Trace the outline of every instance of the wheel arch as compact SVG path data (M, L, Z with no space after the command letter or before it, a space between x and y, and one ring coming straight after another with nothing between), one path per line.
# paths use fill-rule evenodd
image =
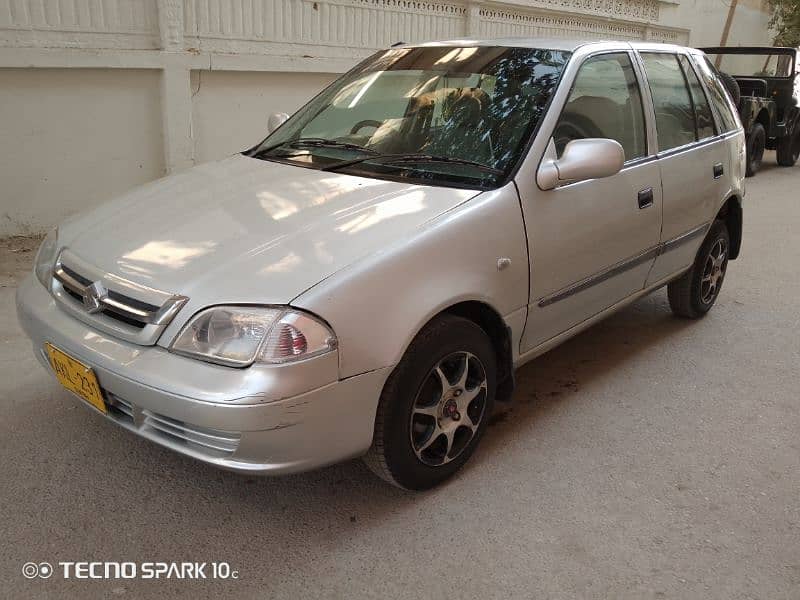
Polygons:
M722 206L716 216L716 218L725 222L727 227L730 238L730 249L729 258L732 260L737 258L740 252L742 240L743 220L741 200L738 196L732 195Z
M500 314L492 306L480 301L462 301L446 308L433 317L431 321L441 315L448 314L464 318L478 325L487 335L494 349L497 360L498 383L497 390L497 400L502 401L510 400L514 386L514 377L512 339L511 329Z

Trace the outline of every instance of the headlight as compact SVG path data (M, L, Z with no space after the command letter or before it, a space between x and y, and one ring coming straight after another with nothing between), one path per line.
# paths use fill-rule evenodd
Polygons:
M49 289L51 284L53 266L57 257L58 251L58 229L56 228L48 233L40 246L35 259L34 266L34 270L37 277L42 284Z
M170 351L229 366L244 367L256 362L269 363L282 363L310 358L336 349L336 339L332 331L322 322L309 314L285 307L220 306L203 310L191 319L172 343Z

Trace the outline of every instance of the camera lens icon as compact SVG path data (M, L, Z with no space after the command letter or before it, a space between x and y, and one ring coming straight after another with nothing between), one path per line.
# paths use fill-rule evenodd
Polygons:
M24 577L28 579L32 579L38 576L39 568L36 563L29 562L24 564L22 568L22 572Z
M51 564L46 562L39 563L29 562L23 565L22 570L23 576L28 579L33 579L37 577L46 579L52 576L53 572L53 568Z

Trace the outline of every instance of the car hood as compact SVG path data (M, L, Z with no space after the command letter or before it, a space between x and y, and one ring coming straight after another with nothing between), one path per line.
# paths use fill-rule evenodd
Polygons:
M73 252L106 272L162 291L190 296L194 305L232 302L287 303L299 294L356 260L403 239L426 222L476 195L476 191L400 183L308 169L236 155L227 159L198 166L187 171L152 182L66 223L60 230L60 241Z

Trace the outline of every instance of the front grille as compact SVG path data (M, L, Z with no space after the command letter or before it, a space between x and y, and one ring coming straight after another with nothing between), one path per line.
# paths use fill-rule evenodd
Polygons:
M207 454L212 454L220 456L229 456L235 451L239 444L240 434L192 425L144 409L142 413L144 418L144 426L151 428L171 441L176 442Z
M142 315L152 315L157 314L161 307L125 295L112 290L107 290L108 298L112 301L102 308L114 316L142 328L147 323ZM69 281L56 275L64 285L70 295L83 303L82 290L90 286L93 282L65 265L60 264L61 271L74 281L76 281L82 286L80 294L78 288L68 285Z
M57 299L76 317L92 325L129 341L145 345L154 344L158 336L188 299L183 296L158 291L99 271L66 250L61 253L55 265L53 276L53 292ZM84 305L86 297L96 303L91 312Z
M61 269L68 275L85 287L91 285L92 281L88 279L77 273L68 267L62 264Z
M148 324L144 321L130 316L123 311L119 311L111 307L105 307L102 312L111 318L136 329L142 329ZM65 292L78 303L83 304L83 296L76 291L65 284L63 287Z
M143 302L111 290L105 290L104 296L98 298L100 311L113 319L117 319L127 324L140 329L151 323L155 322L160 307ZM69 296L83 304L83 299L87 289L92 285L91 280L62 264L58 264L54 272L54 276L61 284Z

